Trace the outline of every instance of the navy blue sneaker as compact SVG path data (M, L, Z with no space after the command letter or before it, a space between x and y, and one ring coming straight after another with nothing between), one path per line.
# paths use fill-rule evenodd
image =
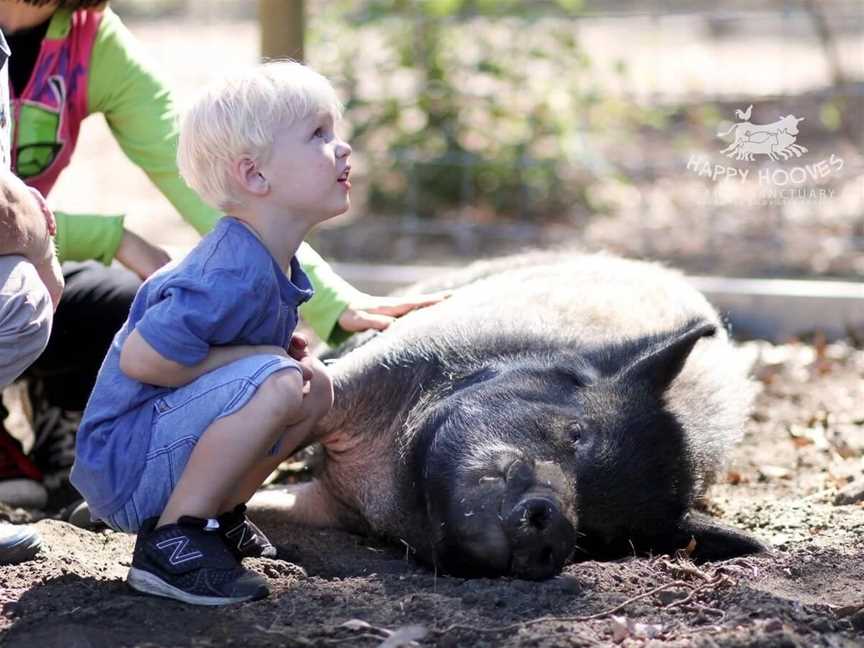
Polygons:
M29 560L37 554L41 547L41 535L30 525L15 525L5 522L0 522L0 565L15 564Z
M245 516L246 504L240 504L231 511L222 514L217 518L220 526L220 532L227 547L238 560L248 557L257 557L276 558L277 550L262 531Z
M238 561L225 545L216 520L183 516L176 523L155 528L158 518L147 519L138 534L127 582L132 588L145 593L174 599L196 605L222 605L260 599L269 595L269 587L265 578L240 566Z

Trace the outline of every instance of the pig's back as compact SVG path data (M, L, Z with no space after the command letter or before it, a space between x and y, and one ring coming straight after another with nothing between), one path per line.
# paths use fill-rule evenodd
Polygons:
M388 333L395 338L404 335L415 337L438 336L443 331L454 334L452 342L461 341L470 349L486 333L510 333L587 346L603 345L637 337L667 332L699 316L720 325L719 317L704 297L679 273L655 264L628 260L600 254L586 255L534 254L475 265L449 276L412 287L410 293L454 287L453 297L435 307L414 313L396 322Z

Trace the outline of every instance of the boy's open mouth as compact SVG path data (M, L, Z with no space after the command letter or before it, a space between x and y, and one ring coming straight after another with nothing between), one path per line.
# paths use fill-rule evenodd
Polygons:
M350 166L347 166L342 173L337 179L337 182L344 183L350 187L350 183L348 180L351 168Z

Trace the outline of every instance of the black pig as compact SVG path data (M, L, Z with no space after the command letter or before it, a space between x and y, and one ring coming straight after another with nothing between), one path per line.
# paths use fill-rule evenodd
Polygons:
M720 559L764 549L759 540L690 511L720 469L728 448L739 439L754 393L714 309L681 275L656 265L600 255L571 256L538 254L475 265L445 282L420 288L454 288L449 300L396 321L385 333L361 338L331 354L336 406L319 424L326 460L319 478L297 489L290 516L299 522L379 534L404 542L423 560L449 573L480 576L509 575L533 579L555 576L570 557L614 557L638 551L670 552L694 542L696 559Z

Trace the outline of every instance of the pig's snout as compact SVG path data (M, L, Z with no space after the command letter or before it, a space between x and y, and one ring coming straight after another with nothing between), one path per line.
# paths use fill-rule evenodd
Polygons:
M542 579L551 577L560 572L575 546L576 533L573 525L562 510L561 497L565 492L565 479L558 466L549 462L533 463L517 459L507 470L505 499L503 503L506 511L503 524L511 549L511 559L510 570L513 575L528 579Z
M551 496L528 495L515 506L505 520L505 529L511 545L511 572L516 576L528 579L543 579L551 577L560 572L573 549L576 534L573 527L563 514L555 498Z
M522 456L516 451L501 452L462 474L454 489L443 499L441 489L430 489L428 503L433 527L438 534L435 551L437 563L450 573L461 575L486 576L509 575L526 579L546 579L559 573L575 547L576 531L575 494L560 465L552 461L538 461ZM446 512L441 518L435 515L444 503Z

